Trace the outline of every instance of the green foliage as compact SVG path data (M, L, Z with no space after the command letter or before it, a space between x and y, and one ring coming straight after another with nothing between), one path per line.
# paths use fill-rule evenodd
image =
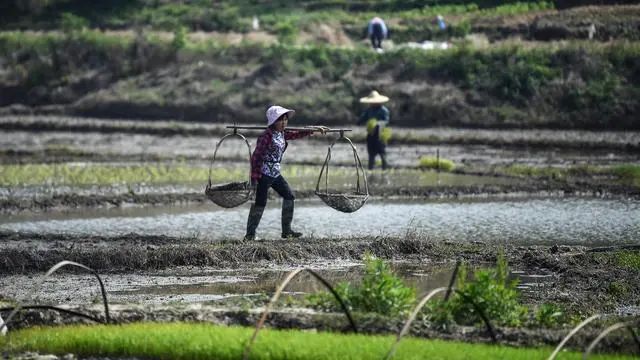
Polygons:
M182 26L178 26L174 31L174 36L171 45L175 52L185 47L187 43L186 33L186 29Z
M487 318L495 324L510 326L518 326L522 324L526 317L528 310L526 306L520 304L517 287L518 281L509 279L507 262L503 254L499 253L497 259L496 267L489 269L479 269L474 271L473 281L468 281L466 267L462 265L459 270L456 287L461 294L455 292L448 301L434 302L427 308L426 317L439 324L444 324L454 321L459 324L465 324L469 325L481 323L482 319L470 300L474 302L484 313Z
M640 165L630 164L626 164L622 165L619 165L612 168L612 173L622 179L626 183L634 185L640 187Z
M416 300L415 289L406 286L399 277L394 274L387 263L368 254L364 255L365 273L361 284L356 286L345 282L339 283L335 290L352 310L363 312L372 312L388 316L395 316L408 313L414 305ZM307 301L313 306L324 310L341 311L339 304L330 292L307 295Z
M293 44L295 41L298 34L298 25L292 21L282 20L276 24L274 29L280 43L283 44Z
M240 359L254 328L194 323L146 323L114 325L35 327L9 332L9 336L0 337L0 347L11 354L30 352L53 354L74 354L82 358L100 357L117 358L143 358L172 360L191 359ZM255 359L271 360L284 359L312 359L316 360L333 359L383 359L395 340L395 335L378 336L340 333L266 329L261 331L253 346L250 358ZM506 346L493 346L451 341L434 340L406 337L402 341L394 358L401 359L422 359L437 358L455 360L469 359L471 353L476 360L503 359L507 360L544 359L553 350L549 347L538 347L534 348ZM592 359L632 359L633 356L606 354L594 354ZM581 352L565 351L562 355L563 359L582 359Z
M20 186L40 184L61 185L74 185L78 186L96 184L125 184L148 183L173 183L204 182L208 177L208 169L191 167L180 164L175 165L167 164L119 166L97 165L43 164L28 164L26 165L0 165L0 185L5 186ZM241 171L228 171L221 169L216 171L214 175L220 178L242 177Z
M555 304L544 303L537 308L534 315L536 324L537 324L546 328L551 328L556 327L566 322L566 317L565 313L561 307Z
M455 163L451 160L439 158L428 156L421 156L419 160L418 167L422 169L433 169L445 171L452 171L455 167Z
M60 26L63 31L68 34L85 29L90 24L87 20L79 16L75 15L71 13L66 12L61 14L60 19Z

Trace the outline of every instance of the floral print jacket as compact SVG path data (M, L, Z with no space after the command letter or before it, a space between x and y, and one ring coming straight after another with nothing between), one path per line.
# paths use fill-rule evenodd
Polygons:
M263 174L272 177L276 177L280 176L282 157L288 145L288 140L294 140L308 136L313 132L309 131L296 131L284 130L284 132L280 132L267 128L257 139L256 147L251 157L251 180L252 184L256 184Z

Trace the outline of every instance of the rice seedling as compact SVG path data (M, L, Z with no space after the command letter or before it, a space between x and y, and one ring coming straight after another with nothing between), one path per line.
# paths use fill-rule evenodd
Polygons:
M36 351L42 353L64 354L71 353L81 357L130 357L176 359L240 359L246 343L253 332L252 328L219 326L208 324L182 323L136 323L123 325L73 326L57 327L39 327L9 332L8 336L0 338L0 346L10 352ZM256 342L250 354L250 359L362 359L383 358L393 343L396 336L380 336L327 333L318 333L294 330L264 330ZM545 359L552 350L548 347L526 348L411 338L407 338L398 345L395 359L421 359L428 358L451 359L468 359L471 353L474 359ZM592 359L630 359L634 357L614 354L597 354ZM580 352L564 351L562 359L581 359Z

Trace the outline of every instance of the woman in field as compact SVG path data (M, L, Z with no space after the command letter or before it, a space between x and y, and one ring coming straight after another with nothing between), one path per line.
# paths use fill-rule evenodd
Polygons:
M297 238L302 236L301 232L293 231L291 227L294 210L294 195L289 185L281 173L281 163L282 157L288 145L288 140L294 140L311 135L313 130L296 131L286 130L289 118L294 115L296 111L279 106L271 106L266 110L267 124L267 129L258 137L255 149L251 157L251 182L255 189L255 202L251 207L248 218L245 240L254 240L256 231L267 203L267 196L269 188L273 188L283 199L281 222L282 222L282 238ZM324 132L326 128L322 127L316 127L318 131Z

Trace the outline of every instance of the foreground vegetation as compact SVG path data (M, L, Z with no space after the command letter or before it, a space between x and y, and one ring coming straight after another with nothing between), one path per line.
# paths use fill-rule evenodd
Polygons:
M479 310L494 324L503 326L518 327L524 326L549 328L564 325L573 320L558 304L543 304L531 309L521 303L517 286L519 281L510 277L509 270L505 256L499 252L495 268L479 268L473 271L473 277L468 276L467 266L463 263L457 275L455 287L458 291L453 293L449 300L433 300L424 307L421 313L423 321L432 322L440 326L448 326L452 324L475 325L483 325ZM336 291L352 311L372 312L385 316L407 315L417 305L416 290L404 284L402 279L392 272L388 263L369 254L364 256L365 268L362 282L358 284L343 282L336 287ZM340 305L330 292L307 295L306 302L312 307L323 310L341 311Z
M82 357L130 357L176 359L237 359L241 357L247 342L253 332L252 328L214 326L209 324L171 323L167 324L139 323L125 325L73 326L46 328L35 328L11 332L7 338L0 337L0 346L12 352L36 351L42 353L64 354L72 353ZM262 330L251 352L251 359L370 359L384 358L393 343L395 336L374 336L294 331ZM406 338L400 344L394 358L399 359L468 359L471 353L474 359L545 359L551 352L552 348L521 348ZM631 356L617 355L595 355L593 359L631 359ZM570 351L562 353L562 359L580 359L582 354Z

